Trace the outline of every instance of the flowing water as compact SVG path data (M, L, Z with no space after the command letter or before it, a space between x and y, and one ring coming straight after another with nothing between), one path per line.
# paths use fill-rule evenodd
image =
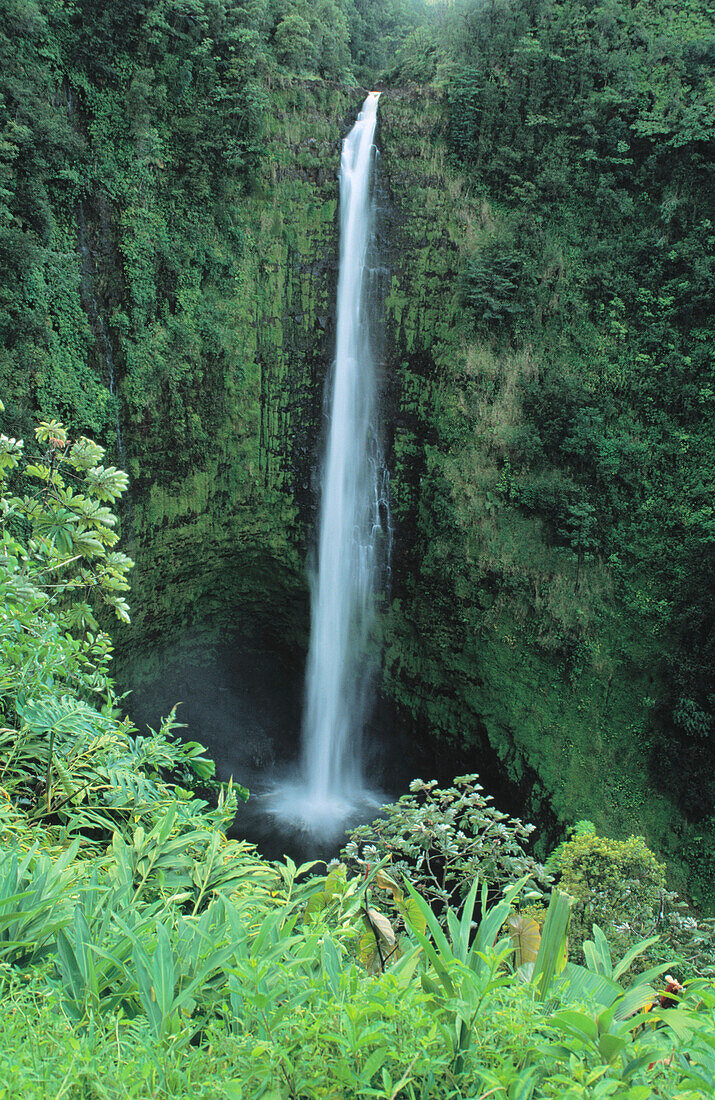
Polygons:
M301 760L297 776L275 787L268 799L269 812L314 834L329 836L362 811L361 807L377 803L363 776L361 741L371 702L370 634L380 566L389 532L385 476L376 427L376 390L369 257L374 225L373 182L375 162L374 140L379 93L369 93L355 125L343 143L340 176L340 264L338 285L336 354L330 382L329 430L322 480L316 576L312 596L311 634L306 677L306 697Z

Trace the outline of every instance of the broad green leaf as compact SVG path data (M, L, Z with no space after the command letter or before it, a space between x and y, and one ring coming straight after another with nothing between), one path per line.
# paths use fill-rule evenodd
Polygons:
M649 985L638 985L625 992L615 1005L615 1019L623 1021L627 1019L643 1009L650 1007L655 999L655 991Z
M579 1038L586 1043L595 1043L598 1039L598 1027L594 1018L584 1013L571 1010L564 1010L555 1014L552 1018L553 1024L565 1033Z
M163 925L159 925L157 935L157 943L152 962L153 983L158 1007L163 1016L167 1015L171 1008L174 996L175 976L175 967L173 953L166 929Z
M507 919L507 926L516 950L515 965L518 967L530 962L534 962L537 956L541 938L541 932L538 922L532 917L519 913L514 913Z
M478 878L476 876L464 903L459 929L458 939L456 944L457 950L457 956L462 962L466 962L468 955L471 930L477 894L479 886Z
M367 1059L361 1073L361 1077L366 1084L369 1084L373 1077L383 1066L388 1056L388 1047L385 1045L379 1047L370 1054Z
M453 958L451 947L438 921L431 908L415 889L410 882L406 880L406 887L426 925L434 939L436 949L445 960ZM416 927L411 924L412 929Z
M609 978L581 966L568 962L558 978L558 987L566 986L566 994L570 1000L579 1000L588 1001L607 1006L612 1004L622 992L619 986Z
M572 902L569 896L555 889L552 895L544 925L532 976L532 983L537 985L539 999L543 1000L548 994L553 978L566 966L567 938L567 931Z
M627 1039L623 1036L607 1033L600 1036L598 1044L601 1055L606 1062L611 1062L623 1052L627 1044Z

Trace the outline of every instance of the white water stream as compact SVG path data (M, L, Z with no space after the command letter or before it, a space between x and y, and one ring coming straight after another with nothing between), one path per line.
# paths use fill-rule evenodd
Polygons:
M310 832L327 835L337 830L367 803L377 801L367 788L363 772L361 741L370 702L369 640L378 572L385 511L383 471L376 430L375 369L371 347L370 273L366 263L374 223L372 190L375 156L374 143L379 93L369 93L355 125L343 143L340 176L340 264L338 285L336 355L331 377L329 431L322 478L317 569L312 596L311 633L307 670L302 757L298 778L275 788L270 797L270 812Z

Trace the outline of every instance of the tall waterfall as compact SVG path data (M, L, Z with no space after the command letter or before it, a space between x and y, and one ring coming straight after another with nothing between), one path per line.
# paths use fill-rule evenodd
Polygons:
M310 830L326 833L336 829L370 798L362 775L361 740L369 703L369 638L383 530L381 516L385 516L384 481L375 421L375 367L372 351L369 251L373 227L374 140L379 93L369 93L355 125L343 143L340 176L340 262L338 286L336 354L330 381L329 406L329 431L322 475L317 566L312 596L311 632L307 671L300 779L274 792L274 811Z

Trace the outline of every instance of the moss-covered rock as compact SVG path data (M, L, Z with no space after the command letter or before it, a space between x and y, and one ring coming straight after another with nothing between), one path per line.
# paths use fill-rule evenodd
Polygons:
M701 852L712 825L685 821L667 786L653 789L654 707L659 691L664 638L655 616L651 577L626 573L619 562L588 552L588 542L573 534L579 518L558 520L558 509L574 495L572 472L553 463L514 462L533 446L527 401L544 400L554 373L564 387L593 389L609 352L608 331L589 332L594 359L579 358L569 341L542 324L544 304L532 300L512 324L474 324L473 270L488 270L501 240L509 238L510 215L451 165L443 138L446 109L434 91L387 93L381 102L381 168L389 196L389 259L392 275L388 299L392 490L397 529L392 606L385 619L385 688L409 724L464 756L485 775L484 762L498 756L502 773L511 783L512 805L553 833L587 815L600 831L624 838L643 831L650 846L668 859L675 884L704 901L712 895ZM568 424L576 414L563 407Z

